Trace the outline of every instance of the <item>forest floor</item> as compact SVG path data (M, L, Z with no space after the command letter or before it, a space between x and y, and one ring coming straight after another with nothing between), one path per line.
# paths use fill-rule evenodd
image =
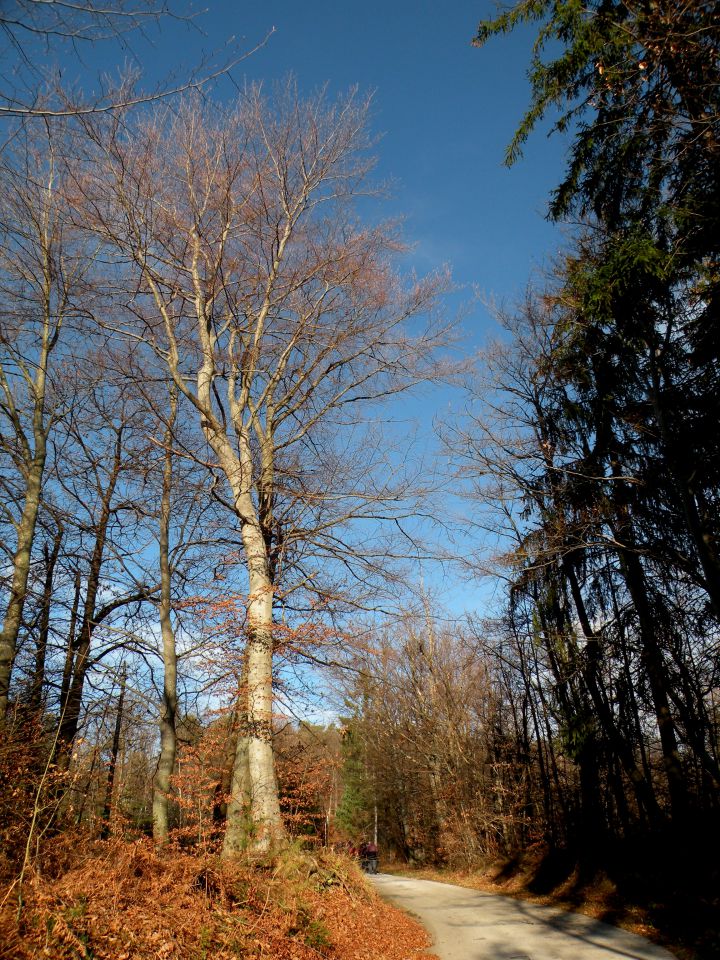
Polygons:
M313 853L291 848L274 857L239 859L228 864L211 855L199 855L177 849L155 850L149 842L95 841L64 837L47 844L22 882L22 906L19 911L17 871L4 864L6 881L0 884L0 960L235 960L239 957L255 960L432 960L426 952L430 939L417 922L378 897L356 867L347 860L322 851Z
M720 930L717 919L720 914L720 892L717 887L717 871L708 884L699 883L697 876L650 874L646 883L641 882L642 871L628 871L624 877L603 869L583 870L563 856L539 846L512 860L494 863L480 871L458 870L382 863L383 872L451 883L485 892L510 896L541 904L577 911L643 936L663 946L682 960L716 960L720 955Z

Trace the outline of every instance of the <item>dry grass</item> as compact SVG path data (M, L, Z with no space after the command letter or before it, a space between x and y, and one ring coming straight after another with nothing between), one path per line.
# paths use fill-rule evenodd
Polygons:
M0 959L9 960L233 960L237 958L271 958L275 960L415 960L426 959L427 936L415 921L383 902L370 889L354 865L328 853L311 854L290 848L274 857L225 863L213 856L198 856L175 849L156 851L149 842L96 842L66 837L49 843L25 880L22 909L18 920L17 885L8 880L0 894Z

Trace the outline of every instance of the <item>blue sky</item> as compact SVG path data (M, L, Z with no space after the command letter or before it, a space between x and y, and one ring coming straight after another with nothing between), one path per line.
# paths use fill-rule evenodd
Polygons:
M383 206L383 214L404 215L406 239L414 245L410 263L421 273L447 262L467 300L473 287L489 298L510 299L521 296L530 275L560 243L559 231L544 220L549 192L561 176L564 145L560 137L547 138L542 129L530 140L523 159L510 170L503 166L503 153L530 98L526 74L532 37L529 31L494 41L482 50L470 46L480 19L493 14L493 2L460 0L449 4L433 0L368 0L358 4L341 0L209 0L197 4L196 28L166 20L148 32L152 45L135 34L130 51L144 71L144 84L150 87L172 74L181 78L205 54L218 60L231 37L241 49L251 49L274 27L266 45L234 70L233 80L280 80L292 72L305 92L327 83L331 93L341 93L357 83L362 91L374 91L374 126L381 139L377 147L379 176L393 181L393 198ZM84 65L66 56L63 74L71 81L74 71L88 91L94 67L121 63L123 55L103 44L92 51L81 49ZM494 327L485 308L478 304L464 322L468 345L475 348ZM215 95L232 97L233 84L227 78L216 83Z
M395 180L393 208L406 216L407 238L416 243L414 260L419 271L448 261L459 284L476 285L487 294L511 297L521 291L531 270L556 243L556 231L544 221L548 193L560 173L563 143L540 134L531 142L523 163L508 171L502 164L504 150L530 98L526 75L531 37L511 37L478 51L470 43L480 19L493 11L488 1L443 3L432 0L367 0L361 4L328 0L289 3L284 0L263 4L210 0L211 19L251 43L271 27L277 28L265 47L242 66L252 78L278 78L291 69L306 89L327 81L338 92L357 82L363 90L375 90L375 126L383 136L378 148L380 173ZM482 326L486 320L481 310L472 325ZM220 40L223 28L207 40Z

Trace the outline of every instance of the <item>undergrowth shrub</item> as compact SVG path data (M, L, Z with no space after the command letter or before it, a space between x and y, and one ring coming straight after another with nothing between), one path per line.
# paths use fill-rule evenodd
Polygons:
M47 818L43 809L43 777L47 756L47 748L40 723L35 717L11 717L0 739L0 858L0 874L23 856L34 816L41 830Z
M9 874L0 893L0 944L6 945L0 956L20 960L47 958L61 960L231 960L264 956L279 960L317 960L318 956L343 960L403 960L414 955L407 945L423 946L423 934L406 918L387 912L393 909L379 902L354 864L327 851L308 852L291 845L272 855L223 861L214 855L191 855L178 847L156 848L148 841L95 840L67 835L48 839L27 872L23 886L23 904L19 911L15 880ZM395 953L392 940L399 930L403 935L402 947Z

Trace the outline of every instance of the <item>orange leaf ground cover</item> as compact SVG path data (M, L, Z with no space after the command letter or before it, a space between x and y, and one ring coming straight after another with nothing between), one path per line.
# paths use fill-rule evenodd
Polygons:
M146 841L71 842L66 838L49 843L23 882L23 905L18 917L18 885L10 879L0 893L0 960L206 960L236 960L240 958L290 960L427 960L428 936L415 921L378 898L351 862L327 852L310 853L291 848L273 857L248 859L227 864L210 855L197 855L176 849L157 851Z

